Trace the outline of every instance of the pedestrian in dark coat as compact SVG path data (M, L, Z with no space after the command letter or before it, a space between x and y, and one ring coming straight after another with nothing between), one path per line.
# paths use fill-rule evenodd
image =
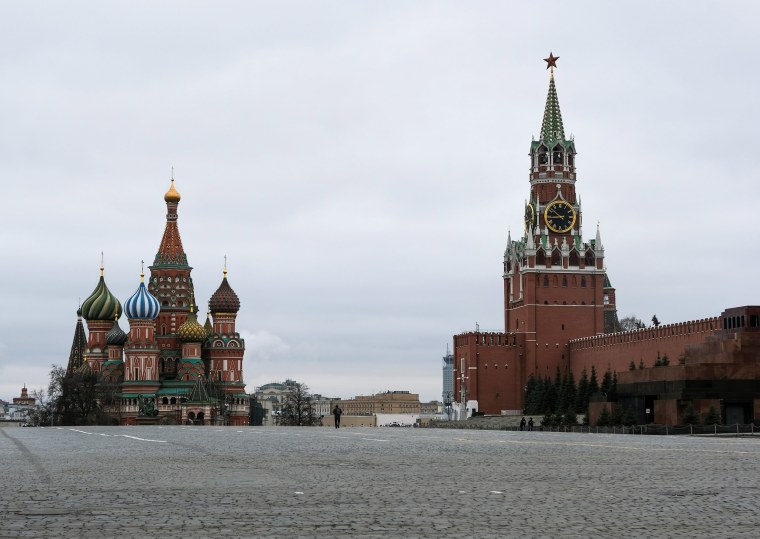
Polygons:
M342 413L343 413L341 408L336 404L333 410L334 420L335 424L335 428L340 428L340 420Z
M526 423L526 419L523 417L522 416L519 427L520 431L526 430L525 429Z

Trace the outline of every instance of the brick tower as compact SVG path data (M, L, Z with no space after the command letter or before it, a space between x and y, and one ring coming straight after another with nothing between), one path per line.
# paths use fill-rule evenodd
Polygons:
M158 299L160 306L160 313L156 322L157 339L159 351L159 379L174 379L177 374L177 365L181 357L181 344L177 337L177 330L187 320L194 292L191 274L192 269L189 265L182 243L178 225L178 206L181 198L172 178L170 187L164 197L167 206L166 225L154 263L150 267L150 276L148 287L149 292Z
M557 57L549 56L547 67L551 69L548 93L539 140L533 140L530 149L530 195L525 207L523 237L515 242L509 237L504 259L504 289L505 331L525 335L524 375L552 376L558 366L563 371L568 365L567 342L571 339L605 333L605 310L611 331L617 320L614 304L614 291L608 281L604 264L604 250L598 225L594 239L584 243L582 236L582 212L580 200L576 192L576 150L574 140L566 138L555 85L554 72Z
M159 352L156 334L156 321L160 310L158 301L146 288L144 282L144 274L141 273L141 280L138 289L125 303L125 313L129 321L130 328L129 335L124 348L125 358L124 388L127 393L133 394L155 394L160 387L158 361Z
M603 243L598 225L593 239L585 242L582 235L583 216L580 199L576 192L576 149L574 139L566 138L554 78L557 57L551 56L546 60L550 71L549 87L539 139L531 142L529 176L530 192L524 208L524 234L515 241L509 233L503 259L504 333L467 332L454 337L454 356L455 398L464 414L476 409L490 414L519 412L524 406L524 389L529 376L553 377L558 368L564 372L570 365L568 344L570 340L616 331L619 327L615 305L615 291L606 275Z

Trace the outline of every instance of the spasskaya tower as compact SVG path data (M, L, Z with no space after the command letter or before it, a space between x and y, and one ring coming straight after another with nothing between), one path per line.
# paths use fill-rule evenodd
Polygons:
M454 355L455 399L459 406L458 416L478 410L488 414L523 413L526 382L532 375L537 378L554 377L558 369L563 372L570 368L569 341L619 330L614 291L607 277L604 261L605 253L598 224L593 239L584 242L581 201L576 191L576 148L574 138L566 138L554 79L557 57L552 54L546 60L550 70L549 87L539 139L530 144L529 193L523 211L523 234L516 240L509 234L503 260L504 332L465 332L454 336Z
M583 215L580 200L576 192L576 147L573 138L566 138L554 78L557 58L552 54L545 60L550 71L549 87L539 139L532 141L530 148L530 194L524 208L524 235L514 242L510 234L504 258L504 289L505 331L525 335L525 375L553 375L558 365L564 371L569 358L566 345L569 340L618 330L613 290L607 278L604 263L604 250L598 224L593 239L585 243L582 235Z

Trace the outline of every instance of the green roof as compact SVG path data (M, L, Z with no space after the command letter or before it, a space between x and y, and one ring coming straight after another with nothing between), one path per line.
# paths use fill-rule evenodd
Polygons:
M190 393L191 388L185 387L174 387L172 388L166 388L160 389L157 393L157 395L186 395Z

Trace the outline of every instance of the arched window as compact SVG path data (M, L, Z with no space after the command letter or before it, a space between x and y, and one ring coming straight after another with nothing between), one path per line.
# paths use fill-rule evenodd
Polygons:
M544 146L542 145L538 150L538 164L541 165L547 165L548 163L548 149Z
M553 149L552 154L552 160L553 164L558 165L564 164L563 163L563 156L562 147L558 145Z
M584 288L586 287L586 281L585 276L582 276L581 279L581 287Z
M169 403L169 401L167 397L163 397L162 400L162 404L166 404L165 405Z
M548 276L545 275L543 279L543 285L544 287L548 287L549 285L549 281Z

